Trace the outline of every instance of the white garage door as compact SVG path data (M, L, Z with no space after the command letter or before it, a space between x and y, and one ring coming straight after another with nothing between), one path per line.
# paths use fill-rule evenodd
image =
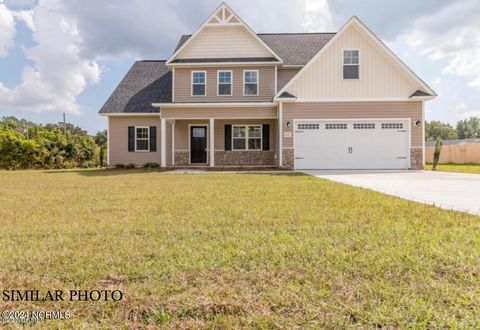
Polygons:
M365 120L328 121L300 120L295 122L294 148L295 160L295 169L407 169L409 165L409 120Z

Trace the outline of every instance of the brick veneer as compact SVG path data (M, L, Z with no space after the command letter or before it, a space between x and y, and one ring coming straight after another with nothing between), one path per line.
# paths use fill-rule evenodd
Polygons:
M183 166L190 165L189 162L189 151L175 151L175 157L174 166Z
M410 169L417 170L423 169L423 157L422 148L418 148L420 147L416 148L411 148L410 151L410 161L411 159Z
M283 161L282 166L286 168L291 169L293 170L294 166L294 149L283 149Z
M218 166L236 165L241 166L264 165L268 165L275 166L275 151L215 151L215 165Z

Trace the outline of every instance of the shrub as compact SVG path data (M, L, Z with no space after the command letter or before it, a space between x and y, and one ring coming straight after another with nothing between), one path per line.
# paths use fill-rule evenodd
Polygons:
M438 164L441 152L442 146L443 144L442 139L437 139L434 152L433 159L433 163L432 170L435 171Z
M159 164L155 162L149 162L151 163L146 163L144 166L145 168L154 169L159 167Z
M132 169L136 168L136 165L134 163L130 163L126 165L127 170L128 169Z
M115 164L115 168L120 169L122 169L126 167L125 164L119 163L117 164Z

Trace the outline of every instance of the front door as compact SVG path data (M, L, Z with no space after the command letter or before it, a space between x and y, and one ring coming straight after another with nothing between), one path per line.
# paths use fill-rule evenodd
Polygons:
M190 148L191 158L190 162L192 163L207 164L207 154L206 150L207 144L207 126L190 126Z

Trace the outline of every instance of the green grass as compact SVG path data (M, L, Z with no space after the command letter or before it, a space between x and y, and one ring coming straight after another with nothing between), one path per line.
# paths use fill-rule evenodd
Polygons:
M437 170L440 171L458 172L467 173L480 174L480 164L441 164L437 165ZM428 169L432 169L432 164L426 164L425 168Z
M66 321L49 321L38 328L260 328L361 328L477 328L480 324L480 218L457 212L447 211L369 191L298 174L171 174L143 171L126 170L122 171L25 171L0 173L0 281L2 289L121 289L126 297L120 302L0 302L0 310L71 310L73 319Z

